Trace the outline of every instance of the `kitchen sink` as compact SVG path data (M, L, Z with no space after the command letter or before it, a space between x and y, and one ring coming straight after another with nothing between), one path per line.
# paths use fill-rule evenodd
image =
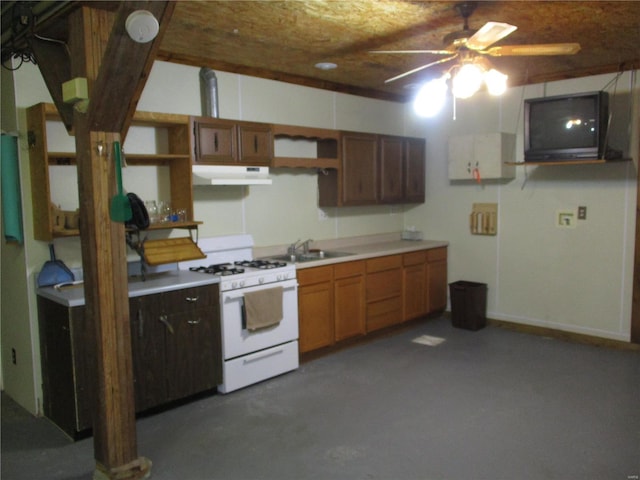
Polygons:
M299 253L292 255L287 254L267 257L272 260L300 263L301 262L315 261L325 259L329 259L343 257L353 255L353 253L334 251L329 251L322 250L318 251L313 251L306 253Z

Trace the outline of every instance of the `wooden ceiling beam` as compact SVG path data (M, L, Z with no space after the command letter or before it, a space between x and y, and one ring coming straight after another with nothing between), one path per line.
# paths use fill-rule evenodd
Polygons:
M175 7L175 2L167 1L134 1L132 2L123 2L115 15L112 32L107 43L99 74L90 90L90 98L88 116L89 127L93 131L101 131L120 132L123 141L137 107L145 82L153 65L160 43ZM159 22L159 32L155 40L147 43L139 43L132 40L126 32L125 25L127 17L136 10L146 10L152 13Z
M62 84L71 79L70 53L67 45L62 42L51 40L44 40L31 35L28 39L29 46L40 69L47 87L57 108L61 118L67 130L71 132L73 124L73 106L69 104L65 104L63 100L62 88Z

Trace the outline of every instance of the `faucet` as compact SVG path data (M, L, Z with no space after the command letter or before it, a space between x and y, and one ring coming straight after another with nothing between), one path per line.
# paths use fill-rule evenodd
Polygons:
M290 245L287 249L288 255L296 255L301 247L303 255L309 253L309 244L314 240L310 239L303 242L299 239Z

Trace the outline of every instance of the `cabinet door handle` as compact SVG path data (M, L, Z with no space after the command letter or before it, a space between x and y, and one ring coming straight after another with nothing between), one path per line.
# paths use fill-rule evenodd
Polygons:
M254 153L258 154L258 136L256 135L254 135Z
M199 297L197 296L193 297L186 297L185 300L190 303L195 303L197 302Z
M174 330L171 324L169 323L167 315L164 314L159 316L159 321L165 325L170 334L174 334Z
M191 319L186 322L190 325L196 325L200 323L201 323L201 319L199 316L196 320Z
M218 149L218 134L216 131L214 134L214 149L217 153Z

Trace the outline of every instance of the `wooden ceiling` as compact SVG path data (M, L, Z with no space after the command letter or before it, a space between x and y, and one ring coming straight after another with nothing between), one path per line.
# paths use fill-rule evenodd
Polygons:
M400 101L410 99L417 83L440 74L443 67L434 67L388 84L383 80L443 57L431 54L396 55L368 53L377 49L442 49L445 35L462 29L463 21L455 7L456 2L381 0L233 1L178 1L157 57L163 60L370 97ZM514 86L640 68L640 1L480 1L469 20L470 29L478 29L488 21L504 22L518 26L517 30L495 45L515 45L574 42L580 43L581 51L569 56L488 57L495 67L509 75L509 85ZM58 20L83 2L67 2L68 7L59 11L35 30L65 41L64 23ZM338 65L337 69L324 71L314 67L317 62L332 62ZM115 9L119 2L88 2L105 8ZM7 15L13 2L3 2L3 17ZM5 37L3 33L3 60L5 56ZM39 5L62 2L33 2Z

